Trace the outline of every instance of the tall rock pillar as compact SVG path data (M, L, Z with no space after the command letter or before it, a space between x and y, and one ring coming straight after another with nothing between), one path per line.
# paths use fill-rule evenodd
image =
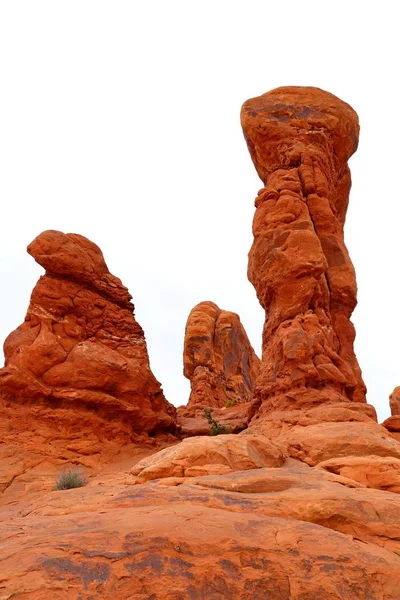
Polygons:
M357 114L349 105L327 92L311 87L282 87L245 102L242 108L241 121L250 154L256 169L265 186L259 193L255 202L256 209L253 225L254 242L249 254L248 276L266 313L263 335L262 363L254 394L262 411L306 407L325 402L365 402L365 387L353 348L355 333L350 317L356 305L357 288L354 269L344 242L343 230L348 203L351 179L347 161L357 148L359 129Z

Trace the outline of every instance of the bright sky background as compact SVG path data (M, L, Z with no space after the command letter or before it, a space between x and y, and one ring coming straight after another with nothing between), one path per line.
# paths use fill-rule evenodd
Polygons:
M0 194L2 205L0 228L0 342L24 320L31 292L42 270L24 250L30 241L46 228L83 234L101 247L110 270L130 289L136 308L136 316L146 333L152 369L162 383L167 398L176 405L187 403L190 383L182 375L182 352L185 321L193 305L209 299L225 309L238 312L256 351L260 351L263 314L246 274L255 196L261 185L248 154L239 123L240 106L245 100L282 85L312 85L326 89L351 104L360 116L361 127L360 149L350 161L353 183L345 234L358 279L359 305L353 316L357 331L356 351L369 392L368 399L377 409L381 420L389 416L388 394L400 383L400 319L398 146L400 121L398 117L400 40L396 3L390 0L354 2L347 0L328 1L136 0L1 0L0 9Z

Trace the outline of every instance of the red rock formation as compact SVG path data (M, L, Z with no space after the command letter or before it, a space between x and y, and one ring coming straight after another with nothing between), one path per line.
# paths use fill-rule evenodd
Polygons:
M135 483L141 483L151 480L170 478L181 479L194 476L223 474L265 467L279 467L285 462L286 456L282 450L263 436L257 435L222 435L211 437L195 437L184 440L180 443L143 459L137 463L131 471Z
M138 436L111 461L92 453L104 448L104 433L117 436L120 451L121 427L126 434L130 419L122 420L131 396L112 396L117 418L110 420L109 390L88 390L101 395L91 412L83 387L70 388L78 397L67 404L65 397L41 399L42 390L65 391L44 381L44 374L60 366L58 344L64 349L66 363L77 345L88 342L83 333L90 329L92 347L104 346L105 359L97 377L119 363L113 352L126 358L128 376L136 347L146 351L142 334L134 319L126 290L107 271L97 248L77 236L65 236L66 250L43 253L48 272L35 289L26 323L8 340L8 364L1 377L19 399L0 398L0 597L22 600L131 599L178 600L192 599L259 600L399 600L400 576L400 445L395 438L400 415L391 416L384 427L377 424L374 407L362 402L363 387L352 349L352 329L348 320L355 297L354 280L339 228L330 236L344 254L345 264L329 264L329 254L324 247L319 208L330 206L324 224L342 225L334 210L342 205L349 174L343 165L342 180L334 169L350 154L340 152L346 136L337 136L345 121L340 101L320 91L298 91L310 99L301 106L276 102L276 126L271 119L265 123L267 146L252 146L257 160L268 150L282 163L294 152L291 124L299 136L300 165L290 164L266 176L268 183L282 181L275 208L265 200L257 210L250 270L263 304L268 310L264 340L269 340L255 402L250 407L251 426L239 434L177 441L173 436ZM214 344L211 324L218 322L217 306L209 304L189 346L192 356L205 362L211 373L222 363L227 343ZM54 479L63 461L79 464L90 481L85 488L54 492ZM76 369L63 374L76 381L91 373L84 355L77 358ZM237 415L251 404L245 401L230 408L214 408L214 415ZM317 187L307 195L299 186L295 175ZM321 94L326 103L320 109L309 101ZM326 203L320 195L324 177L328 177ZM30 350L42 333L47 333L34 355ZM23 404L23 390L31 390L30 403ZM120 394L126 380L115 376ZM201 402L185 411L202 412ZM288 129L284 144L281 133L286 121ZM271 163L260 160L260 172ZM25 374L17 390L18 373ZM65 270L65 255L72 270ZM302 220L294 218L301 207ZM307 180L308 166L314 174Z
M381 456L372 455L359 457L355 456L349 456L336 458L321 462L317 466L331 472L361 483L367 487L389 491L395 493L400 493L400 459L390 456L381 457Z
M260 362L253 349L237 314L219 309L217 305L212 302L202 302L193 308L187 320L184 345L184 374L191 382L191 392L187 407L223 407L248 402L253 398L254 385L258 372Z
M46 230L28 246L28 251L46 271L35 286L24 323L8 336L4 344L5 366L0 372L0 390L4 401L31 404L32 408L25 408L26 418L39 415L38 422L53 421L53 426L59 429L61 423L69 423L76 430L79 423L90 439L91 422L95 431L115 437L123 430L125 434L169 430L174 428L175 409L165 399L159 384L151 372L143 330L134 318L130 294L117 278L110 274L100 250L95 244L79 235Z
M207 418L205 417L204 408L198 405L193 407L181 406L177 408L177 423L182 437L210 435L211 426ZM212 409L212 418L223 427L226 432L231 433L238 433L246 429L248 423L249 403L242 403L231 407L227 407Z
M400 441L400 387L396 387L390 396L389 395L389 400L391 412L391 416L385 420L382 424L390 433L393 438Z
M316 88L283 87L244 102L241 115L242 125L253 162L265 186L258 194L253 225L254 242L249 254L248 276L266 313L263 337L263 353L262 364L256 386L255 396L264 414L274 409L306 407L316 403L352 401L365 402L365 388L353 349L355 333L350 318L356 304L356 283L354 270L344 243L343 230L351 182L347 161L357 148L359 128L357 116L351 107L331 94Z
M389 398L390 407L392 416L400 415L400 387L396 387L392 393Z
M191 392L188 404L178 408L178 425L183 436L207 435L210 431L210 426L204 416L204 407L211 407L214 411L213 416L220 424L225 426L228 432L235 433L242 431L248 424L248 405L253 398L254 386L259 368L260 362L253 349L237 314L222 310L213 302L202 302L193 308L189 315L186 326L183 357L184 363L184 375L190 380Z

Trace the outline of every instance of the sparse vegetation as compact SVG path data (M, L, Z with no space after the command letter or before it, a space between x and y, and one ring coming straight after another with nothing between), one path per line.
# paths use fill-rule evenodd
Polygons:
M236 405L236 400L232 398L226 401L226 408L229 408L235 405Z
M81 487L85 486L88 482L87 478L77 469L70 469L60 473L58 477L54 486L54 490L64 490Z
M218 421L213 418L213 410L210 408L205 408L204 411L204 415L208 422L210 426L210 435L212 436L216 436L216 435L229 433L229 432L228 428L224 425L219 423Z

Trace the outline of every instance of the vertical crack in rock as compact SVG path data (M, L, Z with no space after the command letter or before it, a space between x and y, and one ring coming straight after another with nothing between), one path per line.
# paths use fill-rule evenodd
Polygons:
M357 288L354 269L345 246L343 230L348 203L351 179L347 161L357 148L359 128L357 115L350 106L328 92L308 87L283 87L247 101L242 108L241 121L251 158L265 187L259 192L255 202L256 210L253 222L254 241L249 254L248 276L266 313L263 335L262 364L256 385L255 398L262 412L293 407L306 407L321 403L346 401L365 402L366 390L353 348L355 333L350 317L356 305Z

